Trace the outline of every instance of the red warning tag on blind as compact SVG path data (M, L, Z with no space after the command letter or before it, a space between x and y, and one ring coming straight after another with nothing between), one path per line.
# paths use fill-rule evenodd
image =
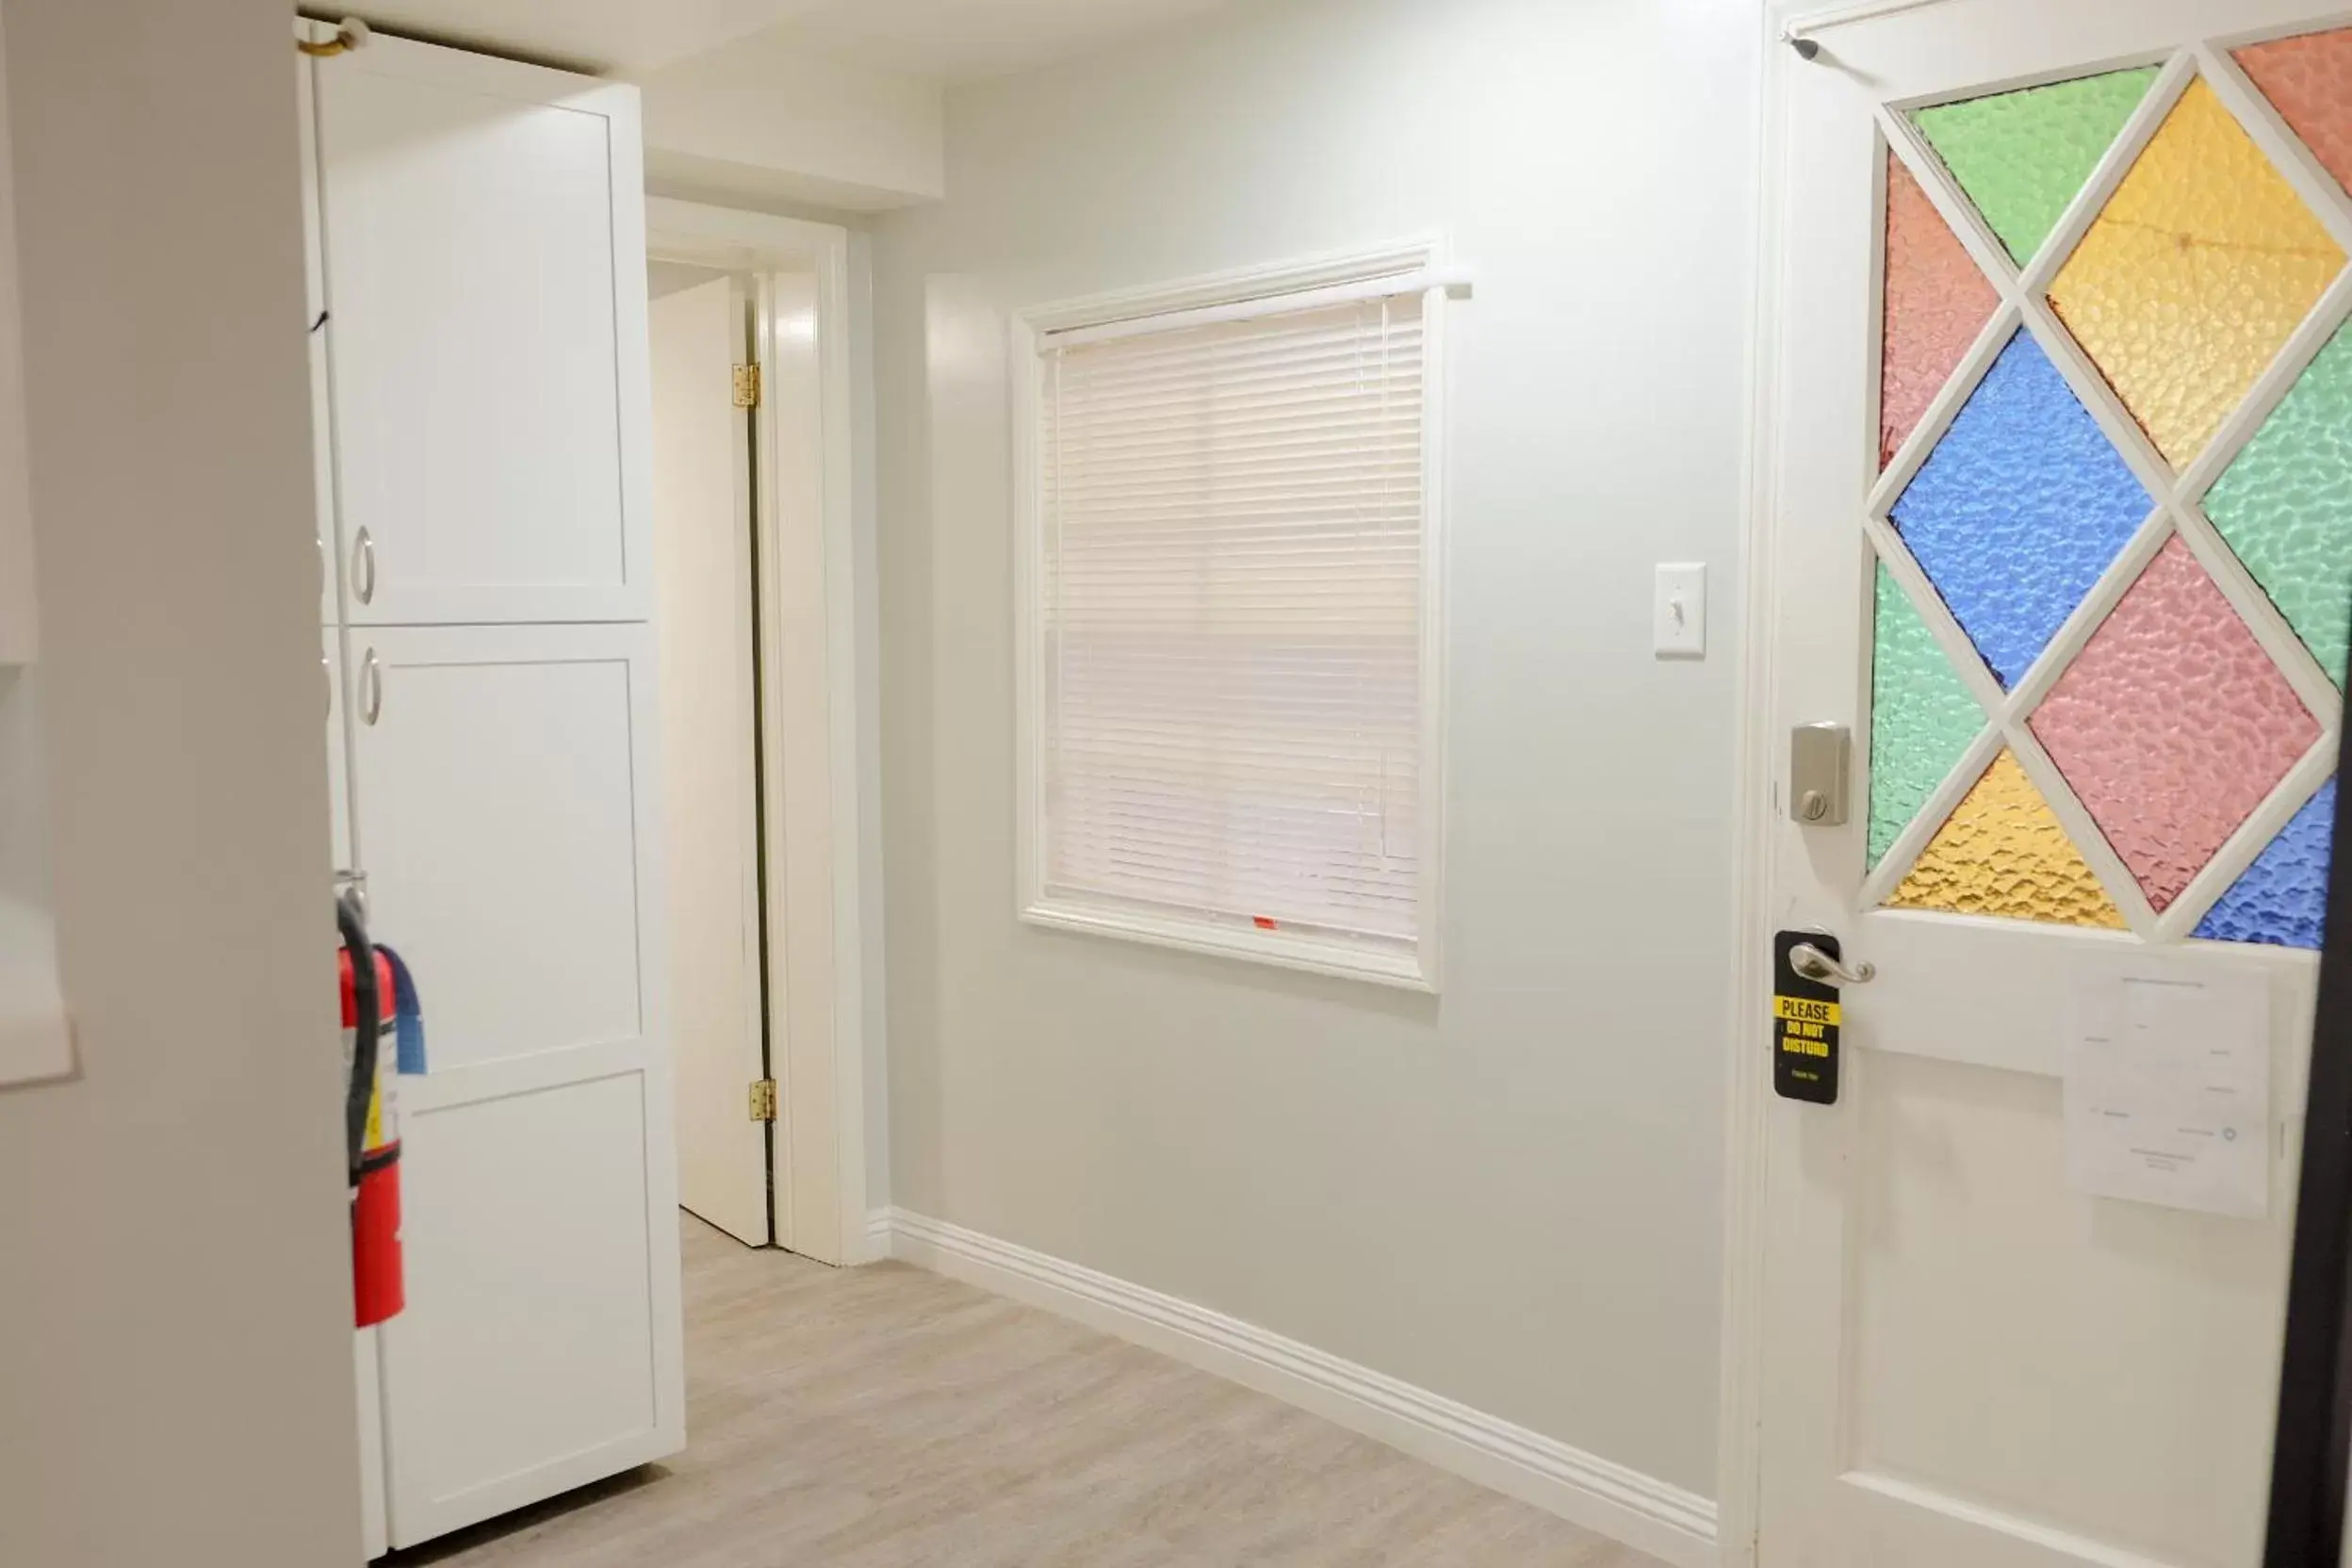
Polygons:
M1253 917L1253 923L1258 930L1274 931L1279 929L1277 922L1272 918L1262 916Z

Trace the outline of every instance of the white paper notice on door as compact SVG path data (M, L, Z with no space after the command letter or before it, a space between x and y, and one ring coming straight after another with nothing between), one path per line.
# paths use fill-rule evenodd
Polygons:
M2247 966L2180 956L2087 965L2075 980L2065 1060L2066 1148L2069 1185L2091 1195L2245 1217L2262 1217L2270 1206L2270 992L2265 974Z

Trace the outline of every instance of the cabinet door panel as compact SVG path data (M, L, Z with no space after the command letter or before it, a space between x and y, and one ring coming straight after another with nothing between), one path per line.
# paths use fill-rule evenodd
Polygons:
M642 184L634 89L396 40L384 40L316 72L323 254L340 512L339 555L353 620L377 624L637 619L649 615Z
M392 1544L407 1546L676 1451L683 1443L678 1217L666 1131L671 1114L665 1067L639 1047L590 1047L410 1080L403 1128L408 1309L382 1328Z
M323 255L321 246L314 59L297 55L295 65L304 243L305 299L302 317L306 327L311 399L314 492L320 572L320 617L323 625L335 625L342 619L339 576L334 568L341 548L336 502ZM312 24L298 24L298 35L306 36Z
M372 1562L389 1550L384 1459L382 1388L379 1353L379 1330L373 1327L356 1331L354 1346L362 1506L363 1560Z
M640 625L530 628L356 628L351 634L358 838L368 867L374 928L429 979L433 1063L449 1069L581 1045L647 1037L649 921L658 906L645 884L653 850L646 743L652 728L651 629Z
M349 706L342 628L331 625L322 629L322 678L325 689L325 737L330 794L332 852L335 868L341 870L356 866L356 847L351 830L347 720Z

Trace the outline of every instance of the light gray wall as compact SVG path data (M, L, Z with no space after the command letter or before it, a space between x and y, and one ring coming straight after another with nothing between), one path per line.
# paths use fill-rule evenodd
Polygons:
M78 1083L0 1091L0 1562L30 1568L315 1568L358 1561L358 1503L324 755L290 12L280 0L5 0L6 67L21 251L28 416L62 974L84 1069Z
M1759 20L1752 0L1276 0L1089 60L951 93L947 202L876 223L893 1200L1226 1311L1702 1493L1713 1490L1723 1086L1733 920L1734 616ZM1021 926L1013 914L1013 668L1005 314L1031 303L1436 230L1477 273L1477 298L1454 314L1447 988L1432 1000ZM1651 566L1689 559L1713 565L1713 656L1700 664L1656 662L1648 647Z

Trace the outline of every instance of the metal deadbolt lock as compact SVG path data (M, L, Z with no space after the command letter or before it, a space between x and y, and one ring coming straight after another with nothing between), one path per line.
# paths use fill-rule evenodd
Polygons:
M1788 807L1791 819L1806 826L1838 826L1848 823L1850 812L1851 733L1846 726L1829 722L1795 726L1790 732L1788 773Z

